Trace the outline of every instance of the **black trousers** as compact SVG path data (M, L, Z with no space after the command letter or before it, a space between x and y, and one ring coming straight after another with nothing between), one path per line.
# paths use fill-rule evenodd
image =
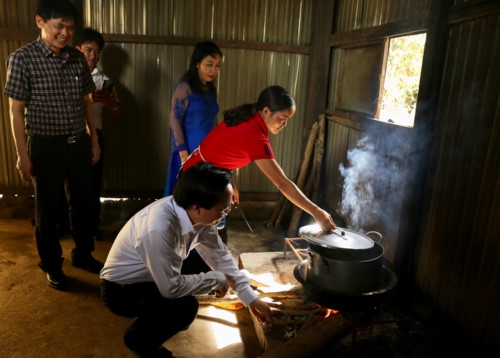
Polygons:
M90 148L90 138L86 133L82 133L75 142L69 144L67 136L29 136L27 145L28 152L34 166L33 180L35 191L36 215L36 240L38 252L41 260L41 266L44 270L48 271L60 268L62 264L62 250L59 240L60 233L59 226L67 220L65 218L68 214L68 203L66 199L65 191L67 188L72 228L72 233L75 244L74 253L84 256L95 250L91 231L89 226L90 214L91 169Z
M162 296L154 282L122 285L105 280L101 280L101 294L103 302L112 312L118 315L137 319L125 330L124 340L127 347L137 352L147 352L157 347L179 332L187 329L197 316L199 306L198 301L192 295L174 299L169 299Z
M92 166L92 181L91 186L92 190L91 199L91 215L92 234L95 235L98 231L100 222L101 210L101 204L100 200L102 181L104 158L105 141L101 130L96 130L98 137L98 142L101 150L101 154L100 158L98 162Z

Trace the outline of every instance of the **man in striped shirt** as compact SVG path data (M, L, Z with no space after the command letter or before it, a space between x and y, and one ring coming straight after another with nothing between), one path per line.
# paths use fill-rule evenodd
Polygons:
M17 153L17 169L22 179L33 182L36 202L36 244L41 261L39 265L45 272L48 284L55 289L66 289L69 281L62 269L62 249L59 242L58 227L64 220L64 215L68 215L66 197L68 197L71 217L72 233L75 243L72 253L72 265L98 274L103 265L90 254L94 249L92 234L89 229L91 165L98 161L100 154L89 95L95 88L84 57L80 52L68 45L74 33L74 24L78 17L77 8L68 0L39 0L37 4L36 21L40 34L37 40L15 51L7 60L7 79L3 95L9 97L12 129Z

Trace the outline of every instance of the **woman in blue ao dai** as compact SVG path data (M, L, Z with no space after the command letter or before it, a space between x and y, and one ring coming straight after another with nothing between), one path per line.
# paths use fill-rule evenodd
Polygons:
M213 82L220 69L222 62L222 53L216 44L208 41L198 43L193 51L188 69L183 75L175 87L172 96L170 118L171 139L172 143L167 179L164 196L172 195L177 180L177 176L182 164L205 137L217 124L217 114L219 110L217 102L217 93Z

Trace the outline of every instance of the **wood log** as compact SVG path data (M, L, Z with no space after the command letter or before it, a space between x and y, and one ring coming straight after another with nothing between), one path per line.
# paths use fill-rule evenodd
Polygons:
M312 186L312 191L311 200L315 203L319 203L319 195L321 176L323 163L324 147L325 125L325 115L323 114L319 116L318 134L315 145L315 154L314 161L315 159L314 171L312 175L313 179Z
M301 176L300 185L298 183L297 185L301 190L305 196L309 196L311 190L312 184L309 184L312 173L316 172L315 165L317 165L316 160L313 160L313 166L309 173L310 173L309 178L307 175L307 170L310 165L311 157L316 159L317 144L316 144L320 126L318 122L315 122L313 127L315 133L315 137L310 136L309 139L306 150L307 154L307 166L303 164L306 161L305 156L301 170L304 169ZM287 236L292 236L296 235L297 228L302 214L302 209L294 205L292 212L290 223L287 232ZM323 123L324 121L324 114L323 116ZM313 131L311 129L311 134Z
M305 316L307 317L315 312L317 309L316 310L304 309L306 310L290 309L277 309L273 308L272 311L274 316Z
M273 225L274 225L275 221L279 214L284 203L286 198L282 195L281 196L276 205L270 218L264 221L265 227L268 228Z
M274 225L276 228L279 225L282 219L287 208L289 203L288 199L284 198L284 200L282 206L276 219Z
M283 289L283 287L266 287L264 286L256 288L260 296L267 297L288 297L297 298L300 296L305 296L304 290L302 285L298 284L293 286L289 286L288 289Z
M291 358L301 358L311 356L329 343L335 338L339 338L346 334L354 327L351 322L346 319L340 314L323 319L323 320L305 330L292 339L279 346L260 355L259 358L280 358L284 357Z
M292 237L297 235L297 230L303 211L299 207L295 206L294 207L289 225L287 232L287 237ZM306 183L302 191L305 196L309 198L312 188L314 179L311 175L316 171L314 165L317 161L314 161L312 171L311 169L311 174L308 178Z
M312 127L306 147L304 154L304 156L299 173L296 184L302 191L307 175L307 173L312 155L313 150L318 131L318 122L315 122Z
M282 299L300 299L305 301L307 297L304 292L302 286L294 286L287 290L283 290L282 288L264 287L258 287L256 290L260 298L266 298L264 297L272 298L277 300ZM221 298L216 298L215 295L203 295L195 296L200 304L210 304L216 302L222 304L228 304L241 302L235 293L230 295L227 295ZM310 305L303 305L308 307Z

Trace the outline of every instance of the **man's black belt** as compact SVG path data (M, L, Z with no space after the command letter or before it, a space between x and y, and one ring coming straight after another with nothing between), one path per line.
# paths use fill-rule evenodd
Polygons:
M76 142L82 137L83 133L82 131L82 133L75 135L32 135L32 137L36 137L36 138L49 140L60 141L67 142L65 143L71 144Z

